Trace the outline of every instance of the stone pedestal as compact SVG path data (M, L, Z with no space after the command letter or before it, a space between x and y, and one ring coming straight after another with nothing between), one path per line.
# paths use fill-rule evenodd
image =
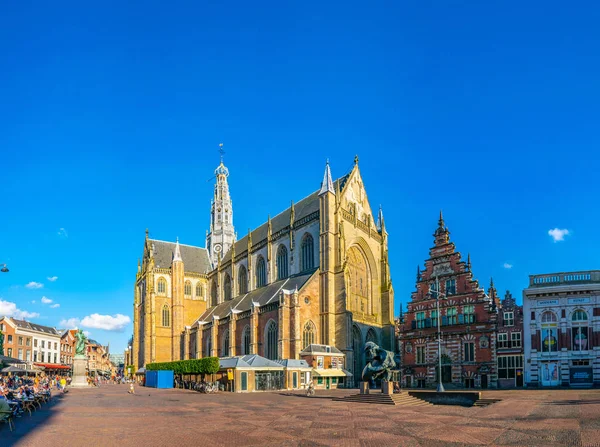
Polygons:
M72 381L70 386L75 388L80 387L87 387L89 386L87 382L86 373L87 358L84 356L81 357L75 356L73 364L73 372Z
M382 394L392 395L394 390L394 382L390 381L383 381L381 382L382 390Z
M359 384L360 394L369 394L369 384L368 382L364 382L360 381Z

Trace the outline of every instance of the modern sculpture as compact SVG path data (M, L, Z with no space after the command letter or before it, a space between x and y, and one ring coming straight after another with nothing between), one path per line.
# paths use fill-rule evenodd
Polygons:
M373 342L366 342L364 350L367 363L362 373L362 380L365 385L361 385L361 393L368 393L368 384L376 379L381 379L383 383L383 392L390 395L393 391L393 385L391 381L392 375L392 368L396 367L396 363L394 359L394 353L381 348Z
M78 387L87 387L88 385L86 375L87 358L85 350L87 339L81 328L75 334L76 341L75 342L75 354L73 362L73 377L71 386Z

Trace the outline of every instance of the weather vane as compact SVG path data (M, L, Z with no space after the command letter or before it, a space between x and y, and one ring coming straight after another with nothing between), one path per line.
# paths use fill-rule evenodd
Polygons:
M223 161L223 156L225 152L223 148L223 143L220 143L219 146L220 149L219 149L221 160L221 164Z

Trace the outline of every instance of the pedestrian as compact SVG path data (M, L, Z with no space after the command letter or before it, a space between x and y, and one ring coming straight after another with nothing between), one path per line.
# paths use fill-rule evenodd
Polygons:
M131 394L135 394L134 384L135 383L131 382L129 388L128 393Z

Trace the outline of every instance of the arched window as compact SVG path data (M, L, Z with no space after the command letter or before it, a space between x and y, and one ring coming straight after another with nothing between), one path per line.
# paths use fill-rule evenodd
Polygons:
M238 288L239 294L243 294L247 293L247 271L245 266L241 265L239 269L238 276Z
M250 329L249 325L246 325L243 331L242 336L242 351L241 355L249 355L250 353L250 348L251 336Z
M366 342L372 342L376 344L378 344L378 340L375 331L371 328L367 331Z
M224 300L231 300L232 296L231 287L231 279L228 273L225 275L224 284Z
M166 288L167 284L165 279L161 277L161 278L158 279L157 287L157 291L159 295L166 295Z
M211 306L216 306L218 303L217 285L215 280L213 280L211 286Z
M558 352L558 338L557 329L558 331L557 317L555 313L547 311L542 314L541 345L541 352Z
M314 268L314 242L312 236L308 233L306 233L302 240L301 247L301 270L304 271L310 270Z
M224 333L222 351L221 356L223 357L227 357L229 356L230 342L229 330L228 330Z
M372 305L372 298L370 288L370 274L367 262L362 250L355 246L351 246L347 251L345 275L346 283L346 300L347 308L353 312L369 314L373 314Z
M199 299L203 298L203 288L200 282L199 281L196 285L196 298Z
M303 349L305 349L310 345L315 343L315 340L316 328L313 322L312 321L308 321L304 326L303 335Z
M191 298L192 294L192 285L191 281L186 281L184 285L184 294L186 298Z
M167 304L165 304L162 309L162 326L165 327L169 327L170 325L170 312L169 308Z
M548 311L547 311L542 314L542 323L555 322L557 322L557 317L555 313Z
M587 318L587 313L583 310L579 309L575 311L572 316L572 321L574 322L587 321L588 317Z
M277 253L277 279L280 280L287 278L288 274L288 256L287 249L283 244L279 246Z
M208 357L212 356L212 335L210 331L206 331L209 335L204 337L204 338L203 357Z
M270 320L266 328L265 335L265 357L271 360L277 360L277 355L278 333L277 324L272 320Z
M588 315L584 310L578 309L572 314L572 338L571 336L572 344L572 350L577 351L586 351L590 349L589 344L589 337L590 335L588 325Z
M261 255L257 260L256 267L256 287L258 288L264 286L266 283L266 264L264 259Z

